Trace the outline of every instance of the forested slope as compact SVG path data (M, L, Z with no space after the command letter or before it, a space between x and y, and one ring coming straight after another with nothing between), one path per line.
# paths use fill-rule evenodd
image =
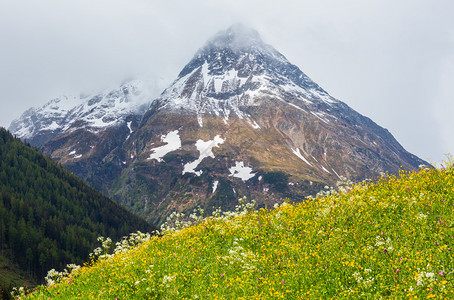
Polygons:
M81 263L87 260L90 251L96 247L97 236L108 236L116 239L138 230L151 233L155 228L140 218L132 214L89 186L85 182L44 156L35 149L15 138L6 129L0 128L0 255L18 266L32 277L41 281L50 268L63 269L67 263ZM0 287L8 288L9 282L0 282Z

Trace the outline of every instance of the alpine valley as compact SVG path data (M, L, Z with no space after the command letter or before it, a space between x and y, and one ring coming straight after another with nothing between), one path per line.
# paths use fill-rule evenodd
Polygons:
M153 89L144 81L136 80L126 82L118 88L95 95L80 97L65 96L52 100L40 108L31 108L11 124L9 131L28 142L125 207L156 224L164 222L167 216L174 211L188 213L198 206L209 212L215 208L232 209L237 203L237 198L245 196L256 200L258 206L271 206L287 197L296 202L319 191L326 185L333 185L342 177L357 181L376 176L383 172L396 173L402 168L415 169L426 162L407 152L388 131L331 96L270 45L264 44L256 30L237 24L211 37L182 70L174 82L156 98L148 91Z

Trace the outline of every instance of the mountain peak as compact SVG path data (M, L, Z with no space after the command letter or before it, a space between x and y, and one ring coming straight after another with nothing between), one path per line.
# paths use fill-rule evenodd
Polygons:
M204 46L198 50L193 58L183 69L178 77L183 77L202 65L206 62L210 65L210 73L218 75L232 69L234 63L239 61L244 58L254 64L259 60L263 62L264 59L276 62L273 64L290 64L285 57L271 46L263 42L258 32L254 29L240 23L237 23L224 30L220 31L208 40Z
M230 48L233 50L248 50L252 48L261 48L266 47L259 34L256 30L241 23L236 23L230 27L225 30L220 31L213 37L208 41L206 46L210 47L221 48Z
M246 107L261 106L267 100L290 102L288 105L301 110L309 109L306 104L315 103L325 103L330 104L338 102L315 83L296 66L290 63L283 55L270 45L264 43L257 31L241 24L235 24L227 29L219 32L211 38L207 42L195 55L191 61L183 68L175 82L160 95L160 109L167 111L183 111L197 114L200 126L203 125L203 116L208 114L222 116L226 120L233 116L240 118L247 118Z

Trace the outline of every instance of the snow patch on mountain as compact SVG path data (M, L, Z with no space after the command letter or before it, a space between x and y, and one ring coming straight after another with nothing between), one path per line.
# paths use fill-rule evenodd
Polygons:
M47 127L42 130L53 130L51 131L58 129L60 126L55 122L57 121L52 121L52 123Z
M175 130L170 132L166 135L162 135L161 137L161 141L167 144L150 150L153 151L148 158L148 160L155 159L159 162L161 162L163 157L168 153L174 151L175 151L181 148L181 141L178 130Z
M256 129L260 129L260 127L256 122L255 120L252 120L248 118L248 122L251 126L252 128Z
M83 156L82 154L78 154L76 150L72 150L69 154L71 157L72 155L74 159L77 159L82 157Z
M224 143L226 139L222 139L219 135L216 135L213 140L204 141L200 139L197 141L195 145L200 154L198 159L192 162L185 164L184 167L182 174L183 175L187 173L193 173L199 176L203 173L200 169L200 171L195 171L195 170L205 157L210 157L214 158L215 157L212 151L213 147L219 147L219 145Z
M127 126L129 130L129 133L126 139L127 140L128 140L133 132L132 128L131 127L132 121L130 121L126 123Z
M218 180L217 180L213 182L212 190L212 194L214 194L217 189L219 182Z
M301 154L301 153L299 148L293 149L292 147L291 149L293 153L307 164L311 166L313 165Z
M244 181L246 181L255 176L255 173L252 173L253 169L251 167L247 167L243 164L245 163L241 161L242 162L235 162L235 166L231 166L233 167L229 168L230 174L229 176L232 176L238 178L239 178Z
M320 167L324 170L322 171L324 171L328 173L331 173L323 166Z
M327 124L329 123L329 120L324 116L327 115L321 112L316 112L312 111L311 114L312 114L316 117L323 122Z
M131 134L133 131L131 127L132 121L128 121L130 122L127 122L127 126L130 131Z

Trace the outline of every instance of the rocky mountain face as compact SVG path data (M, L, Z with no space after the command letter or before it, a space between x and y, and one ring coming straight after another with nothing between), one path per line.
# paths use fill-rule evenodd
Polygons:
M211 38L182 70L175 81L155 100L142 91L143 87L128 83L110 94L88 99L77 99L82 102L73 108L53 106L52 101L40 109L29 110L9 127L12 132L38 146L47 154L123 205L156 223L161 223L173 211L188 212L198 205L209 211L216 207L231 209L237 204L236 199L243 196L257 200L259 206L271 205L287 197L294 201L302 201L307 195L316 193L326 184L332 185L343 176L355 181L378 175L382 172L397 173L401 167L412 169L426 163L405 150L388 131L331 96L271 46L264 43L256 31L241 25L235 25ZM129 101L135 97L141 101Z

